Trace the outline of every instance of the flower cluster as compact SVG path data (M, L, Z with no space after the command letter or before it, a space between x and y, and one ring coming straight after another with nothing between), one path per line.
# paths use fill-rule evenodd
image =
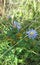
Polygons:
M26 31L26 33L30 39L35 39L36 38L38 34L36 30L32 29L28 30L30 31ZM19 22L15 21L14 20L14 25L18 30L18 32L21 28L21 24Z

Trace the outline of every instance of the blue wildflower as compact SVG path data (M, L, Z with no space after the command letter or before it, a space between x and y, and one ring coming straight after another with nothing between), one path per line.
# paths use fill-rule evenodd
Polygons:
M14 22L14 26L17 27L18 31L19 30L21 29L21 24L19 22L15 21Z
M29 35L27 36L32 39L36 38L37 36L38 35L36 30L32 29L27 32L25 33Z

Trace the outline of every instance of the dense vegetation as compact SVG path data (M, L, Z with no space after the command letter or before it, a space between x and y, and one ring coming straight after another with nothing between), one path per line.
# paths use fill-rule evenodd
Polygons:
M18 1L20 3L16 5L12 5L11 8L7 7L10 9L7 9L5 14L7 14L5 16L1 17L0 18L0 65L40 65L40 1L38 0L23 0L21 1L22 0ZM33 29L33 32L30 33L30 29L32 31ZM29 35L34 35L32 37ZM17 2L17 0L14 1ZM28 31L28 35L27 33ZM37 32L37 36L36 34Z

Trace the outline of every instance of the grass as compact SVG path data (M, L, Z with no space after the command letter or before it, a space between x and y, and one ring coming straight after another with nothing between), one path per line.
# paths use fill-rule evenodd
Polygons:
M40 65L40 2L35 0L34 1L32 0L33 1L29 0L25 1L27 0L22 0L21 3L17 4L17 7L14 3L14 5L11 5L11 6L7 8L6 12L6 16L0 17L0 65ZM34 40L30 39L26 33L26 31L30 30L28 29L33 29L37 31L38 33L38 35ZM22 27L20 30L19 32L17 28L14 28L13 23L15 21L21 22L20 23ZM12 18L7 17L9 16ZM7 9L10 8L10 10ZM10 7L12 6L12 8ZM15 2L16 4L16 1Z

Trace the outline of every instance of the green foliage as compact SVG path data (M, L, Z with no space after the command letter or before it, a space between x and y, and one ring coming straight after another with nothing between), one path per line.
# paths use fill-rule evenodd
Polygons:
M40 2L39 2L35 0L31 1L32 0L29 0L25 1L27 0L22 0L22 3L18 5L21 5L17 7L19 8L19 11L17 10L18 9L13 7L11 10L13 11L7 11L12 13L9 15L14 17L13 18L13 20L11 16L11 18L7 18L7 16L1 17L0 18L0 65L40 65L40 3L39 5ZM28 36L26 34L26 29L28 32L29 29L33 29L32 28L37 30L38 34L37 38L33 40L28 38ZM17 21L21 23L22 27L20 31L16 30L18 29L13 27L13 22L16 21ZM5 14L8 15L10 14Z

